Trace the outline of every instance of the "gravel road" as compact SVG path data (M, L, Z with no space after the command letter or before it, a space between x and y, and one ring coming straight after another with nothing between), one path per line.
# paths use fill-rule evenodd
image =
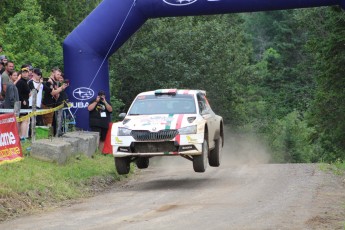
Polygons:
M192 163L186 159L174 157L154 158L149 168L141 171L132 177L116 184L113 188L102 194L87 200L82 200L75 204L37 215L24 217L0 224L0 229L132 229L199 229L266 229L344 229L345 221L345 182L344 177L336 176L329 172L321 171L319 166L315 164L267 164L270 156L263 147L253 141L243 141L236 139L229 139L223 153L223 161L221 167L217 168L208 167L206 173L199 174L193 172Z

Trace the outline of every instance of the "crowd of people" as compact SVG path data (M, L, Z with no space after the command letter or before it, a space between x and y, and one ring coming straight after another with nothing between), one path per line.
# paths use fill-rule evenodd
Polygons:
M34 106L37 109L46 109L53 108L62 104L67 100L67 95L65 91L69 84L64 81L63 73L58 67L54 67L51 71L49 78L43 78L42 71L38 68L34 68L29 64L23 64L17 72L15 67L15 63L7 58L3 53L2 47L0 44L0 108L10 109L14 109L16 103L20 103L20 109L32 109ZM50 127L54 127L54 133L56 133L56 124L54 116L55 112L52 112L36 117L36 125L42 125ZM28 118L18 123L19 135L21 139L25 139L29 137L29 131L30 119ZM36 105L32 105L34 100L33 95L36 95ZM20 113L21 117L25 116L25 113ZM37 94L33 94L34 90L36 90Z
M32 67L31 64L23 64L17 72L14 62L10 60L3 54L3 50L0 43L0 108L10 109L14 109L16 103L20 103L20 109L52 109L62 104L68 100L65 90L69 85L65 80L62 71L57 67L52 68L49 78L43 78L41 69ZM105 92L101 90L96 97L90 102L88 107L89 113L89 122L91 131L100 133L99 149L103 149L104 142L108 131L108 126L111 121L112 105L106 100L106 96ZM54 131L54 135L58 132L56 117L58 113L52 112L40 116L36 116L36 125L43 126L53 127ZM30 117L18 123L18 129L21 140L29 139L30 133ZM20 118L28 114L20 112ZM32 103L36 100L36 104ZM34 93L36 89L36 95ZM36 98L33 98L34 94Z

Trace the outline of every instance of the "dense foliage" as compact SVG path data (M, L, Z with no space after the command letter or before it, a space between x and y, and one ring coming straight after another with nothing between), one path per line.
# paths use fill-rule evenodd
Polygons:
M228 125L238 132L253 132L264 140L270 148L275 162L313 162L322 161L331 162L345 159L345 103L345 13L338 7L324 7L310 9L210 16L156 19L150 20L110 58L111 74L111 88L113 102L118 112L127 110L130 103L138 92L160 88L194 88L205 89L208 93L208 97L215 111L224 117ZM0 43L4 44L5 54L19 64L29 62L46 70L55 65L62 65L62 41L101 0L62 1L40 0L19 0L15 1L3 0L0 5Z

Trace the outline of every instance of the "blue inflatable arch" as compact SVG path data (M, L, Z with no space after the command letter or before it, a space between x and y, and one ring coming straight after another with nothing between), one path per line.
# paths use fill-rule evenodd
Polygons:
M345 10L345 0L104 0L79 26L72 31L63 43L65 76L70 79L70 86L67 91L77 120L77 126L85 130L89 129L87 105L90 99L94 97L100 89L107 91L109 99L109 82L108 58L118 49L150 18L205 15L276 10L325 6L339 5Z

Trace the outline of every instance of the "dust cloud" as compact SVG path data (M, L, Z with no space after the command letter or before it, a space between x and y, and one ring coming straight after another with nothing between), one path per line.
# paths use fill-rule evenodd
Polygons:
M249 134L236 134L232 133L229 129L226 129L224 135L224 146L222 151L221 166L247 166L261 164L266 164L270 162L270 154L265 146L255 135ZM186 170L193 171L193 163L186 159L179 156L164 156L162 157L154 157L150 159L150 167L156 167L160 168L166 172L173 173L177 171L181 171Z
M243 165L266 164L270 162L271 156L268 150L265 146L261 140L253 134L237 134L233 133L227 128L224 133L225 138L224 143L222 155L222 165Z

